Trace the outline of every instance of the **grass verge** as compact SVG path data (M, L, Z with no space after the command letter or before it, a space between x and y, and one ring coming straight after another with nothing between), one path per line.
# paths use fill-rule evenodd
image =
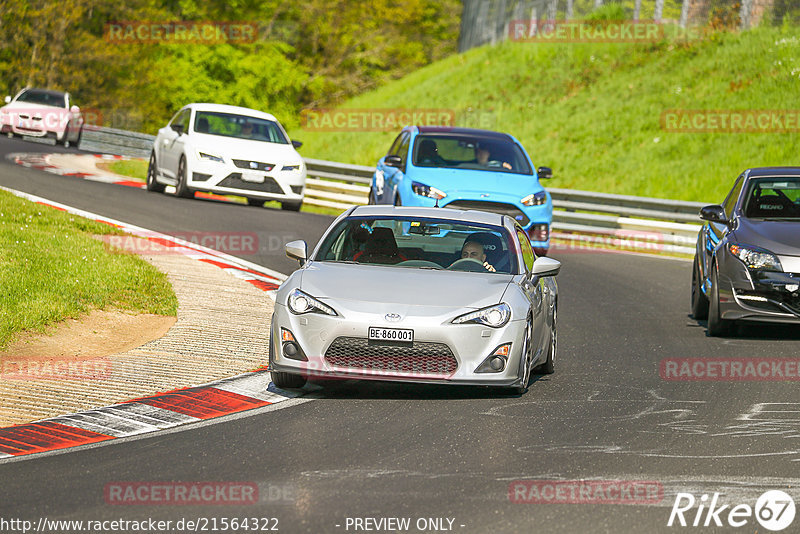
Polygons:
M30 202L0 190L0 327L0 349L4 348L22 331L43 332L46 327L64 319L77 317L94 309L116 308L138 312L175 316L177 309L177 299L165 274L135 255L109 248L102 242L91 236L101 234L117 234L121 232L111 226L79 217L42 205Z

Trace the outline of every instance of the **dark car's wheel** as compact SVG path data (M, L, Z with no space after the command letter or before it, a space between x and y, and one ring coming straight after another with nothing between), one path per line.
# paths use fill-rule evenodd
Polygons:
M699 260L696 255L693 264L693 271L691 291L691 307L692 317L696 320L703 320L707 318L709 313L709 301L705 294L702 291L702 285L699 269Z
M262 199L252 198L247 198L247 203L249 206L262 207L264 206L266 201Z
M301 388L306 384L306 379L303 375L284 372L271 372L272 380L275 386L282 389L293 388Z
M399 194L395 196L394 205L397 206L402 206L402 201L399 195Z
M150 155L148 166L146 182L146 190L153 192L164 192L165 186L161 184L156 181L156 159L154 151Z
M182 198L194 198L194 191L190 190L187 184L187 176L186 161L184 156L181 156L179 163L177 181L175 189L175 195Z
M707 326L708 335L714 337L726 335L731 331L731 322L721 318L719 308L719 284L716 266L712 264L711 269L711 294L709 300L709 306Z
M545 362L539 365L533 370L534 374L553 374L555 371L555 360L557 349L557 306L555 306L553 312L553 319L551 337L547 355Z
M374 191L372 187L370 187L368 199L368 205L374 205L376 204L374 196Z
M281 203L281 210L293 211L297 212L301 209L303 201L301 200L299 201L290 201Z

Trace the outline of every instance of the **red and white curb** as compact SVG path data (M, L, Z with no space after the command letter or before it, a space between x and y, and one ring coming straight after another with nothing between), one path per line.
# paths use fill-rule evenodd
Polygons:
M300 396L304 392L288 392L275 388L267 370L259 370L234 377L194 387L176 390L105 407L0 429L0 460L32 454L63 449L148 433L274 404ZM76 215L114 226L129 233L171 248L175 252L218 267L266 292L273 300L279 284L287 277L282 274L224 253L170 236L125 223L39 197L0 186L0 188L22 198Z

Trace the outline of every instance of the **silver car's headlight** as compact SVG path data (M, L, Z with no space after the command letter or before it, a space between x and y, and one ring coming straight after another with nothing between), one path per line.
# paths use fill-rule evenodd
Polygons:
M223 158L218 156L202 152L198 152L198 158L202 160L206 160L211 161L223 163L224 162Z
M782 272L783 270L780 261L776 255L764 249L748 245L729 244L728 246L731 253L746 265L748 268L767 271L775 271Z
M452 324L457 324L474 323L481 324L495 328L501 327L509 322L511 315L511 309L506 303L502 303L462 315L452 320Z
M289 295L287 302L289 308L291 312L298 315L308 313L321 313L327 315L336 316L338 315L335 310L299 289L294 289Z

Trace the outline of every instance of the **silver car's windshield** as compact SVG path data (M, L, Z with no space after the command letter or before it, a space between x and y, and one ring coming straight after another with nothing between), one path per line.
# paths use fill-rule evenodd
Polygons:
M513 142L503 138L484 136L470 136L451 134L423 134L417 136L414 143L413 164L418 167L435 167L467 169L529 175L533 174L531 168L521 148Z
M193 129L199 133L282 144L289 144L288 140L275 122L264 119L228 113L204 111L197 111Z
M744 206L745 217L757 219L785 219L800 220L800 177L771 177L751 180Z
M513 241L504 228L449 220L407 218L403 217L350 217L340 222L322 243L315 261L347 262L424 269L443 269L487 273L517 273L516 249Z

